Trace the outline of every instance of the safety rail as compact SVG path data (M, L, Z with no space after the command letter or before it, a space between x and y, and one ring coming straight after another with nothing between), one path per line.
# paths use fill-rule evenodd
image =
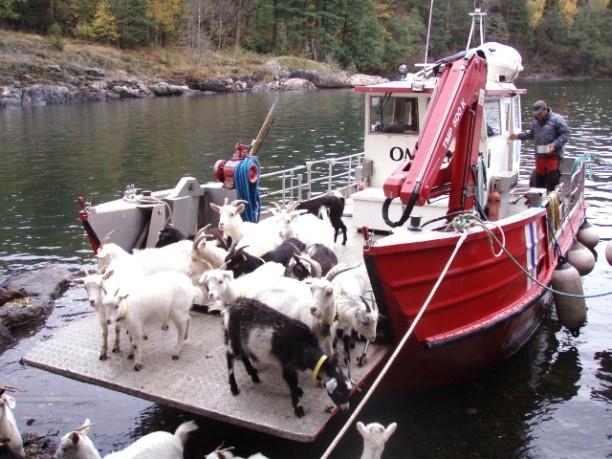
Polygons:
M358 168L362 166L364 158L364 152L344 156L308 161L303 165L277 171L260 174L260 198L266 202L276 200L284 203L288 201L307 199L336 190L347 196L357 188L356 172Z

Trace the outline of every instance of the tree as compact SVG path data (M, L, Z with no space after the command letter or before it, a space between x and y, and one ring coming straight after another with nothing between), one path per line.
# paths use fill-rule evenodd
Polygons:
M97 6L92 26L92 36L97 40L108 44L111 43L116 42L119 37L119 33L117 27L116 20L111 11L108 0L101 0Z
M19 14L16 9L19 3L23 3L24 0L0 0L0 22L3 22L7 20L15 20L19 18Z
M147 0L111 0L111 10L117 21L117 27L119 34L119 38L118 42L121 47L130 47L143 46L148 45L154 23L147 17L148 5Z
M418 11L415 7L408 15L392 15L386 22L385 27L387 32L385 42L385 51L384 56L385 70L389 71L394 70L398 64L403 63L413 64L423 59L423 53L426 34L426 29L420 16Z
M182 9L182 0L149 0L147 16L152 22L155 30L156 40L162 44L171 39L175 38L177 30L177 25Z

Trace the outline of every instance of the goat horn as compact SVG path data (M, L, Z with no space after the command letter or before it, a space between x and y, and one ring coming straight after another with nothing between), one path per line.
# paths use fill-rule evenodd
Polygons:
M287 205L287 211L290 212L296 209L300 204L300 202L299 201L295 201Z
M279 211L282 211L282 208L278 202L275 201L270 204L274 205Z
M372 312L368 302L366 300L363 296L360 296L361 301L364 303L367 312L370 313Z
M248 204L248 201L237 199L239 200L236 200L232 201L231 205L236 207L237 205L241 203Z
M296 254L293 256L295 256L299 259L310 264L311 268L314 272L313 274L312 272L312 277L320 278L322 275L322 269L320 263L308 256L304 256L300 254Z
M336 276L344 272L358 268L361 264L360 262L354 265L337 265L335 266L329 271L325 277L325 280L327 280L331 282Z
M226 197L225 196L223 206L227 205L228 203L228 198Z

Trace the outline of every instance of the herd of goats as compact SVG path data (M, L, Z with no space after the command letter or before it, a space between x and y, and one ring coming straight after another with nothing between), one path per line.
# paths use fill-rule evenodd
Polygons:
M100 361L108 358L109 328L115 331L112 352L120 352L122 329L130 336L128 359L133 359L135 372L143 368L143 341L146 337L145 325L159 324L165 330L171 321L178 332L171 359L178 359L188 334L192 305L207 305L209 310L221 312L226 350L229 386L233 396L240 393L234 374L234 362L237 357L254 383L261 383L253 362L279 366L288 385L295 417L306 415L299 402L303 393L298 383L298 371L312 371L311 375L339 408L346 411L353 386L350 376L351 352L356 338L366 339L358 364L365 363L369 343L375 341L379 312L373 300L367 300L370 284L364 264L339 264L333 247L340 231L346 244L346 227L342 221L344 198L332 195L283 206L275 203L271 216L257 223L243 221L240 215L246 204L242 201L209 206L219 214L218 231L211 230L210 224L199 230L190 241L172 226L162 229L157 247L128 253L105 236L97 253L98 270L76 281L85 287L90 304L96 311L102 331ZM192 421L179 426L174 435L160 431L146 435L122 451L109 454L106 458L181 458L188 433L198 428ZM63 436L55 458L84 459L101 457L87 434L91 426L87 419L84 425ZM0 397L0 440L18 457L25 457L18 429L11 410L16 403L12 397L2 393ZM395 423L385 427L377 423L366 425L358 423L357 427L364 440L363 458L380 458L384 445L396 428ZM218 449L206 457L221 459L234 457L231 451ZM337 342L342 342L342 352L336 352Z

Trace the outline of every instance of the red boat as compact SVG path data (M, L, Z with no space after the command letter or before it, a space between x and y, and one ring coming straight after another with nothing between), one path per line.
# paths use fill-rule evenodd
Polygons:
M519 94L525 94L512 83L522 68L517 51L492 42L481 46L442 60L401 81L357 89L366 94L366 105L371 108L366 115L366 166L372 186L353 194L354 225L381 232L394 228L392 234L365 245L364 256L379 308L388 318L388 332L396 345L414 321L439 278L441 283L393 367L398 377L389 379L402 386L445 384L465 380L518 351L535 332L547 312L551 297L543 286L549 286L560 256L568 252L585 218L586 205L583 198L584 166L566 157L561 162L562 181L553 192L529 187L528 183L519 181L520 143L508 140L508 135L521 127ZM463 232L468 233L446 275L441 275ZM467 216L478 225L455 225ZM424 112L424 122L419 130L418 115ZM389 175L393 162L400 163ZM411 217L409 228L402 228Z

